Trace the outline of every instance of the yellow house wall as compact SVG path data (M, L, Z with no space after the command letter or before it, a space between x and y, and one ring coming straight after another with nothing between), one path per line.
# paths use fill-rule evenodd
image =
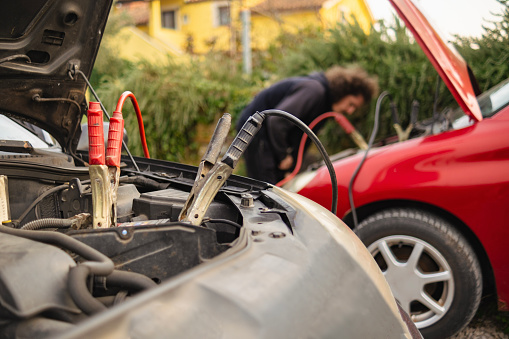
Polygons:
M187 38L192 37L193 45L193 52L198 53L204 53L208 51L212 48L211 42L215 41L213 49L228 50L230 47L230 26L220 26L214 27L215 1L206 1L202 2L185 4L183 0L160 0L160 11L166 8L178 8L177 23L177 29L172 29L162 28L159 23L159 30L154 35L164 41L172 41L184 51L189 43ZM231 8L232 23L236 24L239 11L239 6L238 2L230 2ZM187 15L187 22L183 19Z
M124 27L118 34L122 41L122 48L117 49L120 57L128 60L135 61L143 59L153 62L159 62L165 59L167 51L158 48L148 40L143 38L141 34L137 34L133 31L137 28L128 27Z
M317 25L319 22L319 18L318 13L314 13L311 11L301 11L299 12L295 12L284 14L280 16L281 22L279 22L269 17L257 14L253 14L251 18L252 25L251 30L251 35L252 47L258 49L265 49L282 31L291 32L295 32L299 29L311 25Z
M170 29L162 28L157 37L163 42L175 48L176 49L184 50L185 44L185 37L182 33L182 32Z
M113 42L115 45L120 57L132 61L147 60L153 62L163 62L167 60L168 54L174 56L181 56L182 52L176 48L172 48L170 44L162 43L160 39L155 39L142 30L137 27L123 27L117 35L117 43ZM120 45L119 41L123 42Z
M330 28L342 22L344 17L348 23L353 24L356 20L365 33L369 33L371 26L374 22L372 15L368 8L362 0L330 0L325 3L320 12L324 26Z
M188 14L188 25L182 25L182 31L186 37L190 36L193 38L194 52L199 53L203 53L209 51L212 47L211 41L215 40L214 49L226 50L229 49L230 33L229 26L222 26L214 27L213 23L214 7L214 2L202 2L187 5L181 10L182 16Z
M148 29L149 35L168 45L171 49L178 50L182 50L185 43L185 36L182 35L179 25L180 24L179 17L177 19L177 29L173 29L163 28L161 24L161 12L166 9L173 8L178 8L182 6L183 2L182 0L177 0L159 1L155 0L150 2L151 14Z
M215 1L206 1L195 3L184 3L184 0L152 0L151 5L151 21L148 27L140 27L153 37L170 46L171 49L179 49L184 51L189 43L187 38L192 37L194 53L205 53L212 48L211 42L215 39L214 50L227 50L232 49L230 33L237 34L235 40L240 41L241 25L239 18L240 8L240 1L230 1L233 30L228 26L213 27L213 21ZM370 26L373 22L372 16L363 0L330 0L325 2L323 8L319 11L298 11L282 14L280 18L284 23L280 24L274 19L255 13L251 14L251 39L253 48L263 49L267 47L272 40L279 35L281 29L292 32L310 25L321 25L325 27L332 27L341 21L343 16L348 22L353 22L352 13L365 32L369 32ZM177 29L161 28L161 11L168 8L178 8L177 23ZM249 7L261 2L263 0L244 0L243 5ZM184 16L187 16L187 22L184 24Z
M252 34L251 39L253 48L263 49L267 48L271 41L278 36L282 29L286 31L292 32L310 25L321 25L326 28L330 28L340 23L344 17L349 23L354 23L353 15L363 30L368 34L372 24L374 23L371 13L362 0L331 0L325 2L323 6L318 12L308 11L298 11L282 14L280 18L283 24L270 17L258 14L252 14Z

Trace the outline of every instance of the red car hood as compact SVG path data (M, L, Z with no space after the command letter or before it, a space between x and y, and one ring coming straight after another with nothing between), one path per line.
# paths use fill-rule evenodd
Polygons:
M482 116L471 81L467 63L458 53L453 46L445 42L411 0L389 0L399 15L413 34L416 40L423 50L461 107L469 116L478 121L482 121Z

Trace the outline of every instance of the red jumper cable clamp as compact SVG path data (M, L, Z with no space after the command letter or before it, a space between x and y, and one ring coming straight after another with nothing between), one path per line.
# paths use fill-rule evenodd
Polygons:
M110 121L107 152L105 156L103 121L103 113L98 102L90 102L87 114L88 118L89 146L89 171L92 189L93 228L106 228L115 226L117 217L116 210L117 192L120 172L119 168L123 133L123 127L124 123L121 112L115 111Z

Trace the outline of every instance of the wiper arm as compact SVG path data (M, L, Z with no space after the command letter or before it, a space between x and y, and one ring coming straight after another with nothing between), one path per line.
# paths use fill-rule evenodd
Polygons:
M28 153L30 154L34 152L34 149L32 145L28 141L8 140L0 140L0 151L15 153Z

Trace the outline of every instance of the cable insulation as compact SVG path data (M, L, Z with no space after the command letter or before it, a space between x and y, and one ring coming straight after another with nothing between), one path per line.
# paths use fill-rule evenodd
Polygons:
M284 118L292 122L300 129L305 133L306 133L316 146L321 154L328 169L331 180L332 190L332 201L331 212L335 215L337 211L338 197L338 191L337 178L331 161L323 145L318 138L314 132L304 123L296 117L289 113L281 110L274 109L265 110L259 113L268 116L276 116Z
M368 147L365 152L362 159L355 170L353 174L349 183L348 190L349 201L354 223L354 227L356 228L358 224L358 220L353 197L353 185L362 167L366 160L368 153L372 146L375 138L378 131L379 125L379 118L382 100L386 97L390 97L390 95L387 91L383 91L379 96L377 100L375 111L375 117L374 126L368 143Z

